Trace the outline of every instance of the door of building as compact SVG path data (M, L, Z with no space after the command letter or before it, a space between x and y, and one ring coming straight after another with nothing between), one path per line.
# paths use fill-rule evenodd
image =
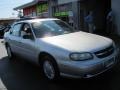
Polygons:
M107 30L107 16L111 9L111 0L97 0L96 5L94 11L94 20L96 28L95 33L105 35L109 34Z

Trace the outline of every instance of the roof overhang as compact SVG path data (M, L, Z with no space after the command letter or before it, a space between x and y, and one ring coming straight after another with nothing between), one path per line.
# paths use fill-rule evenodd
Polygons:
M33 0L33 1L25 4L17 7L15 8L14 9L14 10L18 10L22 9L35 5L39 2L47 1L49 0Z
M27 7L33 6L34 5L38 3L36 1L32 1L32 2L27 3L23 5L19 6L15 8L14 9L14 10L18 10L23 9Z

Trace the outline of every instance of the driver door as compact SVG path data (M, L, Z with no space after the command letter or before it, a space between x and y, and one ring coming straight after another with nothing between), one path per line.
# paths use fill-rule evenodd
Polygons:
M34 63L35 57L36 53L35 55L36 52L35 47L35 39L32 32L30 25L28 23L24 23L20 32L21 40L20 44L22 53L21 54L22 56L28 60L33 61ZM25 37L25 36L29 36L30 37Z

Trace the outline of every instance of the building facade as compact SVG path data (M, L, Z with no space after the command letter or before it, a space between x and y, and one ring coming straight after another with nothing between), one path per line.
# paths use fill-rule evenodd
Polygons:
M37 12L36 14L36 6L34 5L29 7L23 8L23 15L26 16L36 16Z
M48 4L47 0L35 0L33 1L28 3L17 7L13 9L15 10L19 10L17 11L22 10L23 12L23 16L34 16L32 17L37 16L41 17L39 18L45 17L49 17L48 14Z
M107 20L107 16L111 9L113 9L116 14L119 14L119 9L116 5L115 3L118 2L117 5L119 2L119 0L111 0L113 1L109 0L35 0L31 2L21 6L15 8L15 10L22 9L23 9L23 12L24 16L38 16L42 18L43 17L53 17L58 18L66 22L76 29L78 30L87 31L85 32L90 32L90 27L91 29L90 23L92 23L92 33L101 34L108 33L117 33L116 30L111 30L111 28L108 32L107 27L108 22ZM92 11L92 22L88 23L85 18L91 13ZM118 29L120 26L118 24L120 21L117 19L116 18L117 26ZM112 7L111 6L112 3Z
M65 21L71 25L75 28L79 30L86 31L86 32L90 32L89 22L88 24L85 20L85 19L92 11L92 24L93 28L92 29L92 33L101 34L107 34L114 33L117 31L115 30L111 30L110 28L108 32L107 27L108 27L107 25L108 23L107 18L108 14L112 8L111 5L111 0L50 0L48 1L49 5L49 15L50 17L54 17L59 18ZM113 0L114 2L116 1L114 0ZM115 0L118 1L120 0Z
M78 27L78 0L50 0L48 1L49 5L49 16L51 17L55 17L60 19L66 22L75 28L78 29L79 25Z

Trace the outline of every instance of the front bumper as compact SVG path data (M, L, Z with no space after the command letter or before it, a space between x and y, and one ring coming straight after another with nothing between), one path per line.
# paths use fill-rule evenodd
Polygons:
M61 76L63 76L75 78L88 78L93 77L102 73L113 67L117 62L116 58L117 54L117 52L114 52L113 54L108 57L104 58L105 59L101 59L95 58L94 60L86 61L72 61L62 62L60 66L59 66L60 68Z

